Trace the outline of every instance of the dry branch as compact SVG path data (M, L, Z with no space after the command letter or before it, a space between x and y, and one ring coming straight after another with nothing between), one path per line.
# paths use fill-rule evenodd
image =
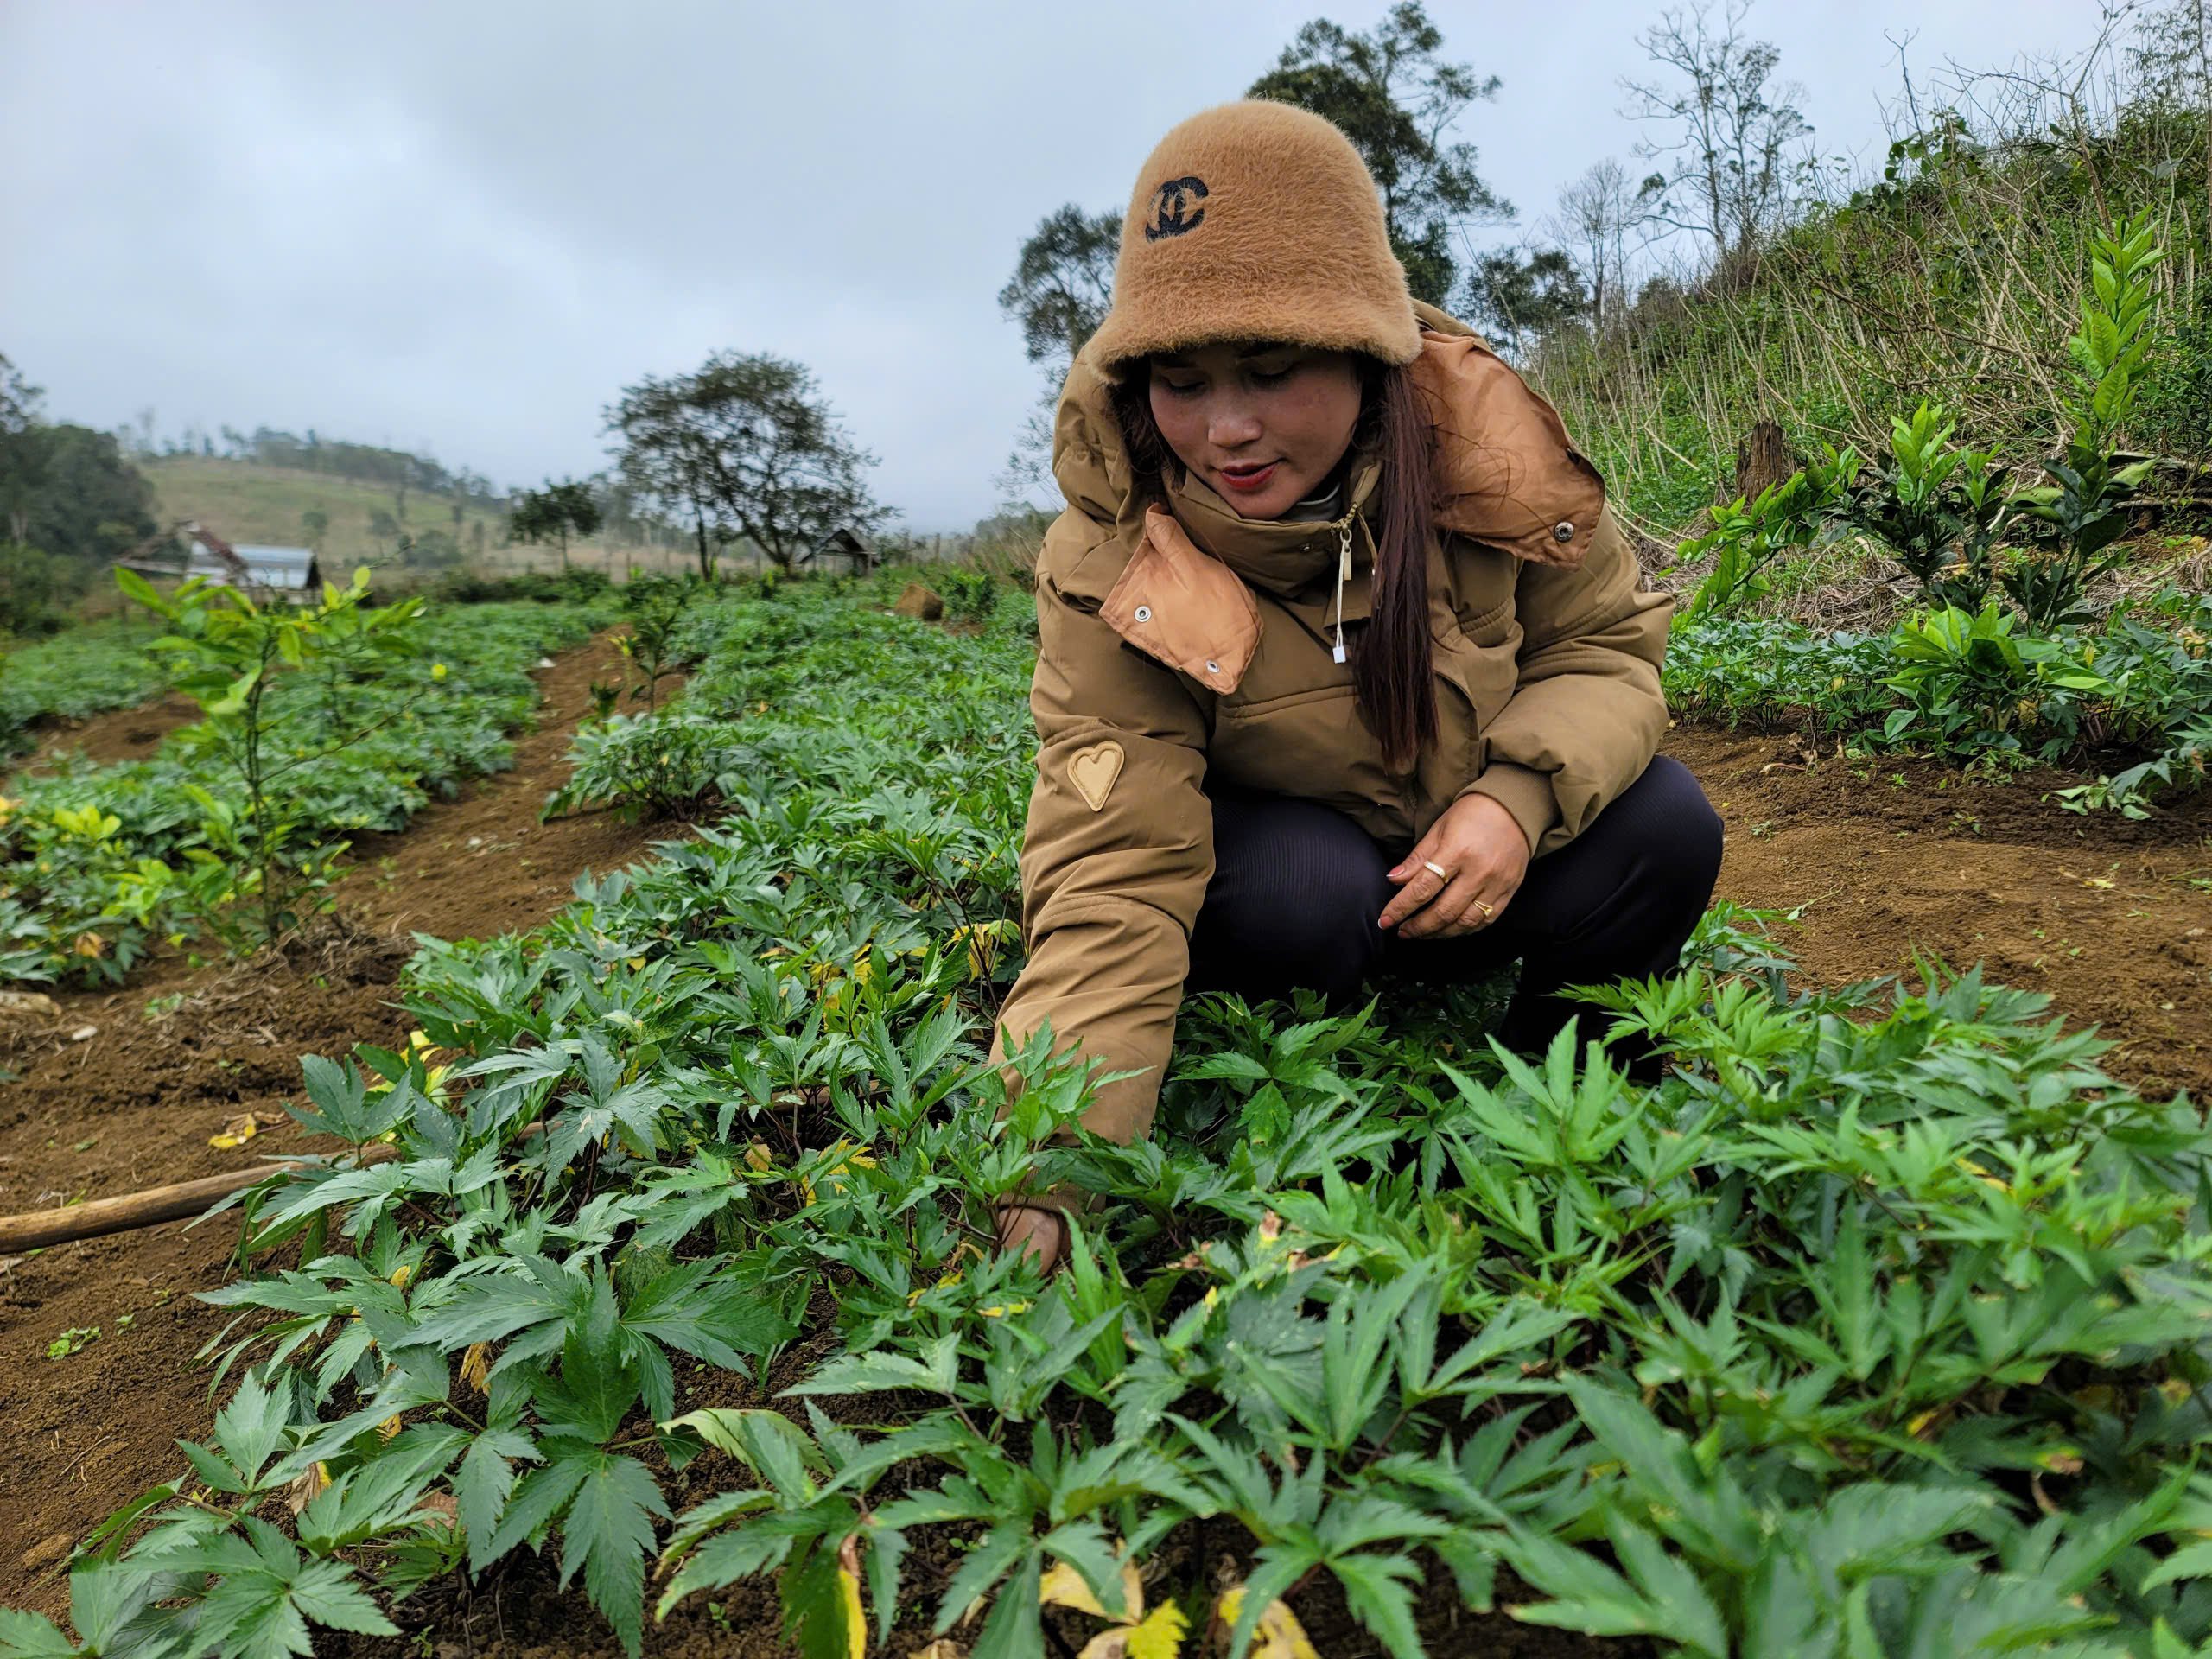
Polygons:
M0 1218L0 1253L15 1253L142 1228L196 1215L217 1201L282 1171L318 1166L311 1160L291 1160L225 1173L131 1193ZM377 1141L361 1149L359 1166L373 1166L399 1156L396 1146Z

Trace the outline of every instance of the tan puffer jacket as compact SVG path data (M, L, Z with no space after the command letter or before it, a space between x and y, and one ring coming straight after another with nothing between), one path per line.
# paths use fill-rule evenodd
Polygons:
M1491 794L1521 823L1540 856L1569 842L1643 772L1667 722L1658 673L1673 600L1645 588L1594 467L1573 449L1555 412L1463 325L1421 304L1423 352L1412 368L1437 421L1438 531L1428 545L1440 739L1408 773L1386 771L1376 741L1357 717L1350 666L1333 660L1339 538L1331 525L1246 519L1195 478L1171 491L1172 512L1139 499L1102 375L1079 357L1058 404L1053 469L1070 504L1048 531L1036 572L1039 647L1031 701L1040 743L1020 868L1026 963L1001 1011L993 1061L1050 1020L1055 1053L1071 1046L1138 1076L1102 1087L1085 1125L1121 1142L1147 1132L1172 1048L1193 923L1214 866L1208 779L1326 802L1401 853L1463 793ZM1368 615L1374 548L1363 518L1356 519L1352 576L1343 584L1342 615L1353 626ZM1355 504L1371 499L1381 467L1368 461L1351 482Z

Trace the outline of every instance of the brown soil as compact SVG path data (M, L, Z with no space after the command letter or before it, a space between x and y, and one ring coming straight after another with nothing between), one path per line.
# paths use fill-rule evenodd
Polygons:
M0 1089L0 1213L16 1213L252 1166L264 1154L315 1147L281 1112L299 1090L301 1054L344 1055L358 1042L403 1045L410 1023L394 999L415 930L457 939L534 926L569 899L574 876L632 863L670 831L595 813L540 825L536 813L564 777L568 738L590 708L590 681L621 676L620 657L604 635L563 655L537 677L543 696L537 729L517 739L514 766L448 803L430 804L403 835L364 838L338 891L338 918L281 954L198 967L179 955L158 961L121 991L59 993L60 1019L0 1036L0 1060L15 1079ZM226 1216L189 1230L181 1224L0 1259L0 1416L12 1429L4 1522L0 1520L0 1605L64 1611L67 1589L57 1569L76 1536L131 1497L183 1468L174 1439L205 1437L213 1416L196 1352L231 1316L190 1296L226 1279L236 1221ZM219 1151L208 1141L239 1114L258 1111L280 1119L241 1147ZM67 1358L48 1359L47 1347L68 1330L97 1328L100 1337Z
M1802 924L1778 932L1812 976L1834 983L1911 969L1916 946L2009 983L2046 990L2069 1022L2097 1021L2118 1045L2107 1064L2140 1087L2212 1096L2212 893L2190 883L2212 876L2212 795L2144 823L2068 815L2044 797L2063 777L1984 785L1930 766L1859 775L1834 757L1808 760L1795 739L1681 728L1666 746L1701 777L1728 827L1721 895L1767 909L1803 906ZM365 838L340 897L350 922L280 961L202 969L167 962L123 994L67 995L55 1028L0 1051L21 1080L0 1090L0 1212L188 1178L305 1144L286 1123L230 1152L207 1142L237 1112L276 1109L297 1087L299 1054L403 1040L407 1020L391 1001L410 930L477 938L534 923L565 901L575 874L630 862L656 835L601 815L540 826L537 809L562 776L565 741L613 655L602 639L546 671L543 726L518 744L517 767L454 804L432 806L402 836ZM206 1434L212 1413L195 1352L226 1321L188 1294L221 1281L235 1228L221 1220L51 1249L0 1267L0 1408L16 1432L7 1524L0 1529L0 1605L64 1609L60 1564L83 1530L179 1465L171 1438ZM524 1554L476 1586L435 1586L401 1611L409 1632L428 1630L439 1658L601 1659L617 1646L575 1590L556 1594L551 1566ZM772 1587L747 1583L646 1627L654 1656L785 1654ZM1420 1595L1423 1633L1435 1654L1560 1656L1640 1649L1460 1613L1441 1581ZM1318 1647L1333 1657L1379 1652L1323 1582L1297 1600ZM925 1611L902 1619L889 1651L918 1650L941 1575L918 1540L908 1583ZM1175 1583L1195 1582L1237 1544L1209 1530L1175 1564ZM329 1637L329 1652L397 1659L416 1643ZM48 1361L45 1346L67 1329L95 1325L102 1336L73 1357ZM680 1479L679 1505L728 1483L702 1460ZM742 1387L741 1378L702 1373L696 1405Z
M1935 764L1885 765L1863 777L1834 756L1809 760L1796 739L1683 728L1670 734L1663 747L1697 773L1726 825L1719 896L1764 909L1803 909L1800 925L1777 927L1777 938L1815 980L1834 985L1897 972L1917 985L1913 951L1932 953L1960 971L1981 963L1991 981L2049 994L2070 1026L2095 1024L2116 1046L2101 1063L2133 1086L2158 1096L2183 1089L2202 1102L2212 1098L2212 791L2200 793L2144 822L2107 812L2077 817L2048 798L2049 791L2081 780L2051 772L2000 785L1976 781Z
M42 728L36 748L22 766L27 772L48 771L64 753L76 752L96 764L110 765L149 758L168 733L193 721L199 717L198 705L186 696L172 695L135 707L108 711L73 722L60 722Z

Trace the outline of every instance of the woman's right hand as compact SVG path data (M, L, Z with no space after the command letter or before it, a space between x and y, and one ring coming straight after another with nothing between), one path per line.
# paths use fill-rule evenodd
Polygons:
M1049 1275L1058 1268L1066 1249L1068 1230L1058 1211L1033 1205L1009 1203L1000 1205L997 1211L998 1242L1001 1249L1026 1250L1034 1256L1041 1270Z

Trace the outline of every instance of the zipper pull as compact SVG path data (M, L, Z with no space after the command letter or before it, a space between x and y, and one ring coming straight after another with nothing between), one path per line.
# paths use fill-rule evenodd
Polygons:
M1351 526L1351 515L1349 512L1339 527L1340 551L1336 600L1336 635L1332 652L1332 662L1341 664L1347 660L1343 632L1342 599L1343 584L1351 578L1352 538Z

